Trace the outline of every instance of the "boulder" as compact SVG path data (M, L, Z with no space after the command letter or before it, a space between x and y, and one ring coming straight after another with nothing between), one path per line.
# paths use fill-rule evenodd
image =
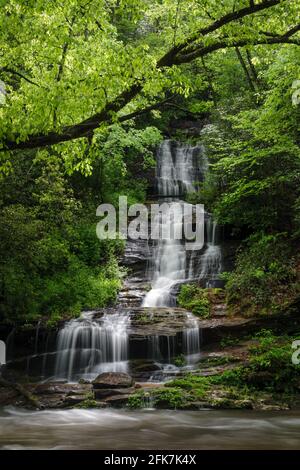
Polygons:
M134 381L132 377L126 373L116 372L110 372L108 373L103 373L97 376L92 383L94 389L111 389L124 388L128 388L134 385Z

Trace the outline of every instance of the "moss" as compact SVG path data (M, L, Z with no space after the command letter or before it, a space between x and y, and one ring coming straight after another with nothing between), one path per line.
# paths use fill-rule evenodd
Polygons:
M154 399L154 405L159 408L159 407L177 409L175 408L180 408L186 405L187 401L189 401L189 397L181 388L177 387L165 387L163 388L158 388L152 392L152 396Z
M200 316L204 318L208 318L212 312L212 308L215 303L224 302L224 291L221 289L203 289L195 284L186 284L182 286L178 298L178 302L180 306L189 310L195 315Z
M198 365L202 368L207 367L215 367L225 365L232 363L239 362L239 359L233 356L229 355L223 355L225 356L215 357L207 357L200 360Z
M97 408L98 406L98 402L96 400L89 398L87 398L87 399L81 402L75 406L75 408L86 409L93 408Z
M187 364L185 356L182 354L178 356L174 359L174 365L178 367L182 367L186 365Z
M143 391L139 391L132 394L128 397L127 406L128 408L135 409L143 408L145 404L145 392Z

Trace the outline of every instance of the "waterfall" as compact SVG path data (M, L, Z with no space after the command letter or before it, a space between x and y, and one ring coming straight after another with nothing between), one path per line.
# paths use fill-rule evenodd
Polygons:
M204 284L208 287L213 286L214 282L222 270L222 258L221 247L217 243L217 225L215 221L214 222L209 214L208 219L206 224L207 240L207 247L205 251L201 256L200 265L200 271L198 277L201 281L203 279L207 282Z
M187 316L187 327L183 333L183 351L186 356L188 364L194 363L194 360L198 358L200 349L200 335L198 323L196 319L192 314L188 313Z
M202 146L197 146L193 147L189 145L181 144L168 140L164 140L160 146L157 153L157 162L156 173L158 196L166 197L171 196L179 196L184 193L194 191L194 182L203 180L203 176L207 169L207 161L204 150Z
M142 307L168 307L176 305L176 297L179 285L192 280L201 280L207 285L215 280L222 269L221 260L221 252L217 238L218 227L209 214L205 214L205 244L201 250L186 250L184 240L174 237L174 233L183 233L184 215L183 206L185 202L180 199L184 194L195 190L195 184L199 181L203 181L208 165L203 146L182 145L166 139L158 149L156 179L159 202L168 202L171 216L165 220L160 212L154 217L154 225L161 235L163 224L167 224L169 236L150 242L147 248L143 246L143 260L150 258L148 273L152 287L143 300ZM95 318L95 312L84 312L79 319L68 322L59 332L57 338L55 370L55 378L75 381L81 378L90 379L103 372L126 372L128 367L129 351L130 302L138 302L142 295L133 282L134 289L129 292L125 289L119 296L118 309L111 313L105 313L99 318ZM156 336L148 336L147 358L159 362L171 375L177 368L171 363L178 352L176 336ZM197 319L191 314L187 313L185 329L182 338L183 351L188 363L192 365L200 350L200 332ZM38 326L35 341L35 351L38 352L39 332ZM42 364L43 374L45 374L47 353ZM131 248L131 258L135 258L135 251ZM125 310L124 305L129 307Z
M128 350L128 338L127 329L129 321L129 317L126 313L104 314L99 322L92 319L93 312L86 312L77 320L73 320L69 322L59 331L57 341L57 355L55 369L55 376L58 378L66 378L69 380L76 380L77 377L92 377L99 373L108 371L113 372L126 372L127 368Z
M176 304L175 298L172 292L172 287L185 279L186 259L185 249L181 240L172 239L172 233L170 230L170 238L159 241L154 250L153 263L154 261L154 271L153 275L152 288L144 299L143 306L148 307L156 307L171 306ZM178 203L171 204L172 212L172 217L169 222L173 224L174 231L177 226L182 227L183 221L181 207ZM162 215L158 214L153 222L156 224L162 225Z
M151 266L152 289L146 295L143 302L143 307L163 307L176 305L176 292L179 285L187 281L198 280L204 280L206 287L216 278L221 271L221 247L216 243L217 223L206 213L206 242L204 250L192 250L187 254L183 240L176 240L172 234L182 231L184 221L182 207L184 203L178 197L187 192L195 191L195 182L204 180L208 167L207 159L202 146L181 145L166 139L160 146L157 153L157 167L156 174L158 193L159 197L165 197L164 201L169 202L172 217L166 221L171 225L169 232L170 238L159 239L153 250ZM158 214L153 221L159 227L162 223L162 215Z

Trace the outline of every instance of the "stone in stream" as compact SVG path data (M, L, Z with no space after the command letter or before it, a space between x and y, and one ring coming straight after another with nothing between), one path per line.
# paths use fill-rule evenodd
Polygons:
M103 373L99 375L94 379L92 383L94 389L103 389L124 388L128 388L134 385L134 381L132 377L126 373L118 372L110 372L106 373Z

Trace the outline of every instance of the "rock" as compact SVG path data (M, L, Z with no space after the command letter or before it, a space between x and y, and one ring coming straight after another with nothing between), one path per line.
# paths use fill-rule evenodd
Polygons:
M249 384L264 388L267 384L271 384L273 382L274 378L274 374L268 371L258 371L252 373L248 375L247 380Z
M99 399L100 400L117 395L121 395L133 393L135 392L135 387L131 387L131 388L118 388L107 389L109 388L95 389L94 391L94 395L95 399Z
M86 384L90 384L91 382L90 381L86 379L80 378L78 382L80 384L84 384L82 385Z
M161 369L157 363L155 361L151 360L133 360L131 361L130 362L130 369L133 373L148 372L152 372L157 371Z
M81 393L92 389L91 384L77 384L49 382L50 383L44 383L37 385L34 389L34 393L40 395L63 394L69 394L73 395L77 393Z
M266 400L262 399L260 400L256 400L253 405L253 409L259 411L286 411L290 409L290 407L287 403L281 402L272 402L272 400Z
M103 389L124 388L128 388L134 385L134 381L132 377L126 373L110 372L108 373L103 373L96 377L96 378L92 383L94 389Z
M0 406L5 406L9 405L14 404L19 395L17 391L12 389L4 388L1 387L0 390Z
M130 395L131 394L123 394L121 395L115 395L107 398L105 401L108 405L116 407L121 407L127 404L128 399Z
M70 405L75 405L87 399L86 395L69 395L65 398L64 402L65 404Z
M137 338L142 338L152 336L174 336L187 328L187 311L184 309L176 307L155 307L151 308L139 307L129 309L130 319L131 317L130 330L130 336Z

